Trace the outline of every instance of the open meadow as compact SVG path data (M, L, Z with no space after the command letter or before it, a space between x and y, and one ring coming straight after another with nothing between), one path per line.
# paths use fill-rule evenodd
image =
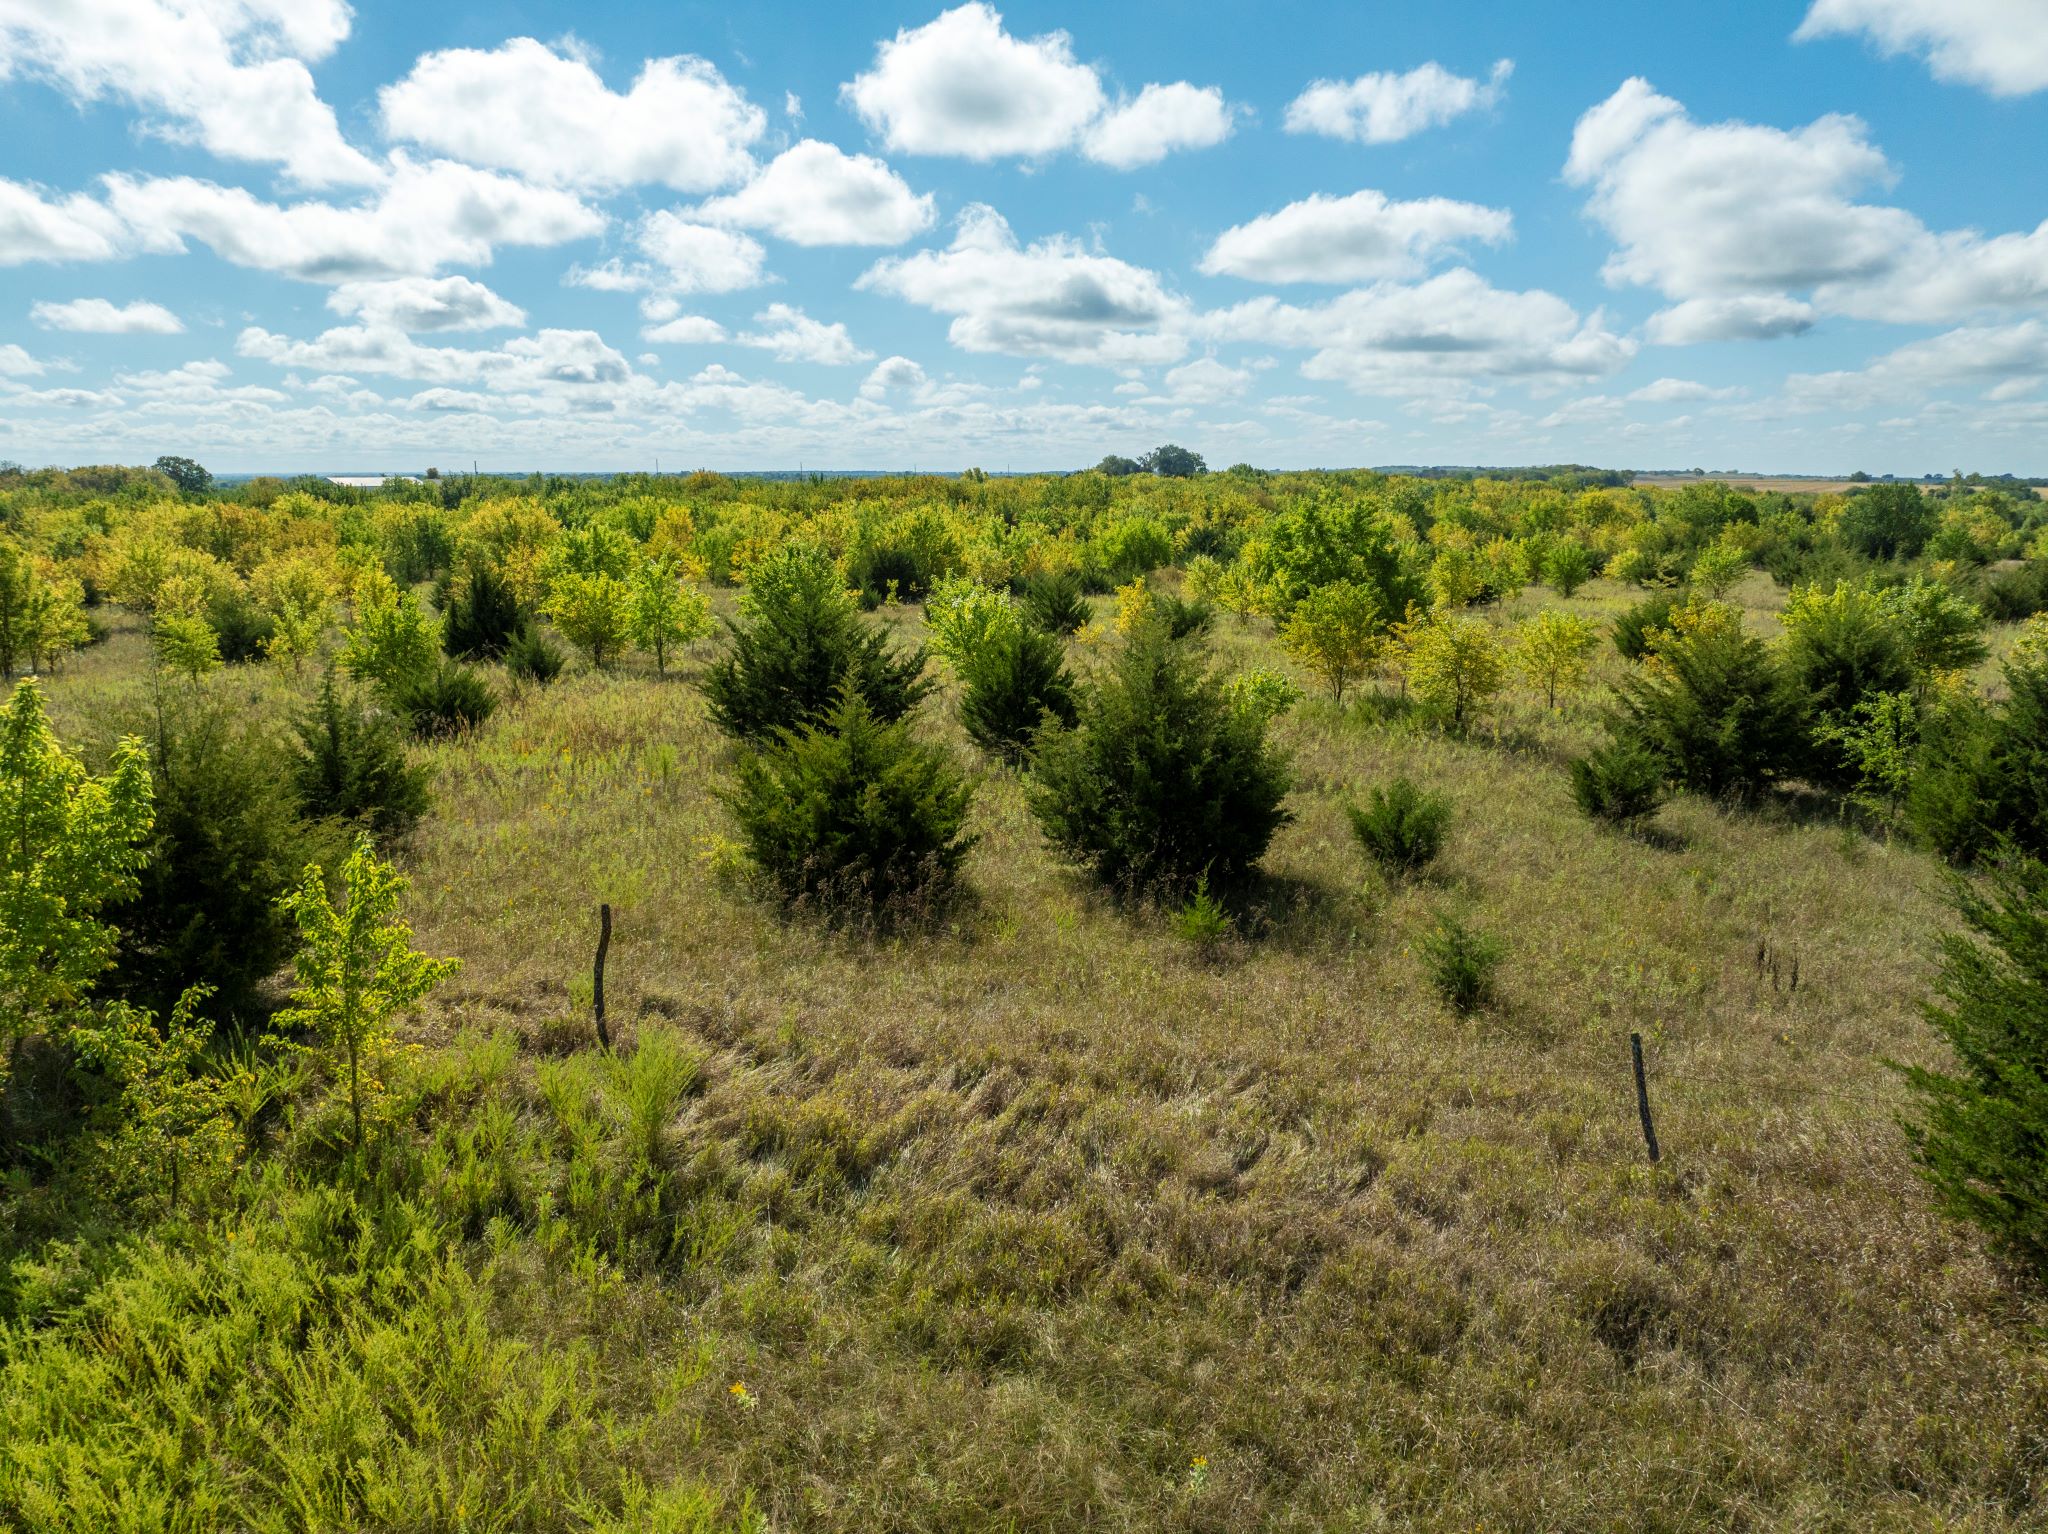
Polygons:
M735 489L708 476L606 491L480 482L436 499L289 490L267 504L197 497L19 485L9 526L49 581L82 581L97 641L60 655L40 686L54 739L100 774L132 732L155 764L160 835L217 729L290 742L330 672L379 697L363 637L408 604L452 634L468 571L493 567L573 661L547 682L483 650L464 664L496 706L405 745L427 807L374 845L406 880L411 946L461 964L395 1015L368 1130L349 1127L338 1060L274 1013L293 976L266 972L206 1045L225 1137L203 1189L104 1174L103 1086L66 1084L61 1022L14 1033L0 1237L0 1524L30 1528L778 1529L2021 1530L2048 1507L2048 1301L2021 1259L1943 1211L1900 1125L1919 1114L1898 1063L1953 1066L1926 1015L1956 878L1911 819L1787 766L1752 791L1671 790L1655 817L1601 822L1575 801L1571 766L1609 738L1616 697L1723 618L1765 655L1792 654L1788 593L1917 575L1981 601L1969 568L1845 554L1835 528L1854 503L1626 491L1214 476L1091 486L1045 481ZM1008 762L962 728L966 665L934 653L906 732L972 785L956 879L917 912L778 897L734 808L736 772L762 753L713 717L735 632L760 623L778 550L820 542L895 655L951 643L943 615L1032 590L1033 551L1067 546L1090 591L1058 651L1082 697L1099 696L1168 611L1202 610L1193 638L1158 643L1219 675L1293 684L1261 718L1292 779L1270 844L1197 920L1186 882L1107 888L1047 839L1034 752ZM1340 702L1297 611L1331 580L1281 593L1299 520L1342 503L1371 513L1335 546L1391 551L1376 580L1421 582L1408 614L1382 599ZM663 652L593 657L568 546L597 526L654 551L715 621ZM227 636L223 593L286 590L279 549L338 571L305 655L193 662L180 613ZM1501 669L1454 724L1417 656L1438 626L1515 657L1546 613L1585 621L1576 670ZM1366 856L1348 811L1403 777L1449 805L1440 852L1405 873ZM2003 703L2038 639L1983 613L1938 687ZM1970 527L1988 564L2041 537L2039 512L1928 502L1938 528ZM1475 1005L1445 991L1431 958L1448 918L1498 953ZM1657 592L1694 602L1641 660L1619 654L1610 632ZM186 877L234 885L239 831L222 831ZM1641 1034L1660 1161L1646 1155L1629 1036ZM600 1048L591 979L600 902L611 907ZM155 1121L148 1159L184 1145L191 1118ZM1550 556L1576 536L1600 575Z

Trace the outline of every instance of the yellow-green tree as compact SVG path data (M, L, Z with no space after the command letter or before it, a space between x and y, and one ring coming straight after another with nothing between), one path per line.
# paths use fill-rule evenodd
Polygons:
M1406 658L1406 679L1413 694L1428 707L1447 716L1453 728L1462 729L1475 709L1500 690L1505 677L1505 662L1501 646L1490 623L1475 617L1439 615L1413 632Z
M1535 686L1544 689L1547 708L1556 709L1558 693L1574 691L1584 684L1597 640L1596 625L1582 617L1552 609L1543 611L1520 627L1514 638L1513 657L1517 670Z
M152 783L146 758L138 742L124 739L115 749L110 774L96 779L65 751L48 722L38 685L24 679L0 713L0 1027L11 1039L78 1007L113 955L118 934L95 918L104 905L132 894L145 854L140 845L153 824Z
M289 1006L277 1018L282 1027L309 1031L344 1073L355 1149L363 1147L364 1104L382 1093L384 1072L397 1047L395 1022L460 966L455 959L434 959L411 948L412 932L400 913L409 882L375 856L370 838L362 836L341 868L341 904L331 904L321 868L308 864L299 887L280 902L299 927L303 944L294 961L297 981Z
M632 642L655 655L658 672L665 672L666 655L671 648L687 644L712 632L709 602L703 593L683 583L683 566L676 557L657 557L643 562L633 576L629 604L629 631Z
M1348 581L1316 587L1295 606L1280 634L1287 651L1330 689L1334 701L1341 703L1347 686L1371 673L1385 648L1386 640L1378 599L1371 587Z
M599 668L608 667L630 644L634 626L634 592L625 580L610 574L568 570L555 575L543 611L561 633Z

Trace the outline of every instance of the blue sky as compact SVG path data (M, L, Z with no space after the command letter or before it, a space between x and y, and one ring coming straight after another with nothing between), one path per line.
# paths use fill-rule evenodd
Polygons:
M2048 6L2037 0L1841 0L1545 7L1503 3L1076 6L407 5L309 0L0 0L0 456L36 465L194 455L218 470L456 467L1068 467L1175 439L1221 464L1582 463L1829 472L2048 471Z

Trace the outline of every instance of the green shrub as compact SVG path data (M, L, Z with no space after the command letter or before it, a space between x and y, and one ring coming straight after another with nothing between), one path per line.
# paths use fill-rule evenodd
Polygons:
M1574 800L1587 816L1618 826L1639 825L1657 812L1663 800L1664 765L1658 756L1634 740L1612 740L1570 763L1570 780Z
M497 697L481 674L473 668L445 659L438 667L409 682L398 695L397 705L406 716L413 735L429 738L451 736L477 728L490 717L497 705Z
M1541 575L1561 597L1568 599L1591 577L1594 565L1593 554L1583 545L1573 540L1564 540L1554 545L1545 556L1541 565Z
M1451 914L1440 914L1433 928L1421 938L1419 946L1431 983L1445 1002L1463 1016L1477 1011L1493 1000L1495 974L1506 953L1499 940L1476 929Z
M301 814L312 819L331 817L365 826L382 837L404 831L424 814L429 804L427 769L408 763L401 732L392 716L353 694L343 696L331 671L324 681L318 700L293 722L300 749L292 776Z
M1170 925L1177 936L1204 954L1212 953L1234 929L1235 921L1212 892L1206 874L1197 878L1189 899L1170 914Z
M202 699L172 706L159 736L152 719L155 821L135 896L108 910L107 919L121 932L120 954L104 988L134 1004L168 1017L188 987L213 985L209 1011L224 1022L240 1024L263 1014L262 984L284 962L292 947L292 927L276 904L309 862L335 863L345 837L333 822L311 822L300 815L295 775L298 754L259 720L217 701Z
M213 631L220 659L224 664L239 664L261 660L276 629L276 622L240 585L224 587L215 593L204 612L205 621Z
M1807 710L1804 692L1760 640L1730 629L1704 628L1660 645L1655 664L1624 680L1617 692L1616 738L1631 740L1661 757L1671 780L1707 795L1750 795L1794 770L1804 756Z
M704 685L713 721L726 733L743 740L765 742L781 731L801 730L834 715L847 688L859 691L873 719L886 724L903 718L930 691L922 648L900 658L892 652L886 634L865 624L826 552L814 546L792 545L755 565L740 603L742 621L732 626L731 648L709 667Z
M1959 1068L1956 1074L1911 1067L1905 1073L1919 1099L1920 1115L1907 1127L1917 1160L1949 1213L1980 1225L1998 1246L2043 1278L2048 1278L2048 1124L2048 865L2022 858L2000 869L1983 889L1958 881L1954 898L1967 930L1945 936L1937 1002L1926 1010L1929 1020L1950 1045Z
M962 671L964 690L959 707L961 723L976 746L1016 763L1028 756L1037 731L1049 719L1062 726L1072 726L1077 716L1076 688L1058 639L1037 631L1013 628L996 633L967 656Z
M1924 726L1920 761L1906 794L1906 814L1917 835L1954 862L1965 863L1985 855L2004 839L2026 855L2048 859L2048 661L2020 661L2005 665L2008 699L1995 707L1969 697L1955 700L1933 714Z
M1282 803L1292 778L1285 759L1266 737L1267 716L1238 706L1225 682L1203 664L1197 652L1150 629L1132 638L1105 681L1085 694L1075 727L1040 736L1031 807L1058 851L1089 868L1101 882L1124 891L1155 887L1186 890L1204 873L1222 882L1242 877L1259 861L1275 831L1290 818Z
M1079 578L1067 571L1036 576L1025 585L1022 600L1026 620L1041 631L1053 635L1068 635L1077 631L1088 621L1090 610Z
M1625 609L1613 620L1612 637L1616 650L1626 659L1639 662L1647 655L1656 636L1669 628L1678 600L1670 593L1655 593Z
M1411 875L1428 866L1439 855L1451 815L1451 802L1443 795L1422 790L1407 777L1398 777L1389 785L1372 789L1365 806L1346 806L1354 835L1365 852L1380 868L1393 875Z
M1877 484L1853 494L1841 513L1837 525L1838 534L1848 547L1865 557L1878 560L1909 559L1918 555L1936 527L1933 507L1916 485L1905 483Z
M489 562L477 561L470 564L450 589L443 641L448 654L467 659L495 659L505 654L526 624L517 597L498 570Z
M849 688L826 718L742 752L733 785L721 795L733 813L750 859L782 901L834 909L862 907L874 915L900 916L933 909L948 897L972 838L963 832L974 790L944 748L914 740L907 723L878 720L862 694Z
M1168 638L1175 640L1197 638L1207 635L1214 626L1215 610L1212 604L1201 599L1190 600L1169 593L1155 597L1153 606L1156 619L1163 624Z
M1996 622L2019 622L2037 613L2048 611L2048 558L2036 557L1985 582L1981 590L1981 606L1987 616Z
M558 678L567 665L567 654L551 641L536 623L528 620L514 633L504 653L504 663L508 671L515 679L545 685Z

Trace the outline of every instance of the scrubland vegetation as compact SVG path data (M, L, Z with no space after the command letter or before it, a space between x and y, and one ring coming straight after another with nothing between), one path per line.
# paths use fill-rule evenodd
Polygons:
M378 491L113 469L0 474L0 667L30 671L1 719L0 1524L28 1529L2026 1529L2048 1508L2048 618L2048 504L1959 485L1828 494L1193 469L1161 449L1148 473L773 483L695 477L403 483ZM1646 1158L1629 1060L1641 1034L1662 1160ZM591 964L600 901L613 909L599 1046Z

